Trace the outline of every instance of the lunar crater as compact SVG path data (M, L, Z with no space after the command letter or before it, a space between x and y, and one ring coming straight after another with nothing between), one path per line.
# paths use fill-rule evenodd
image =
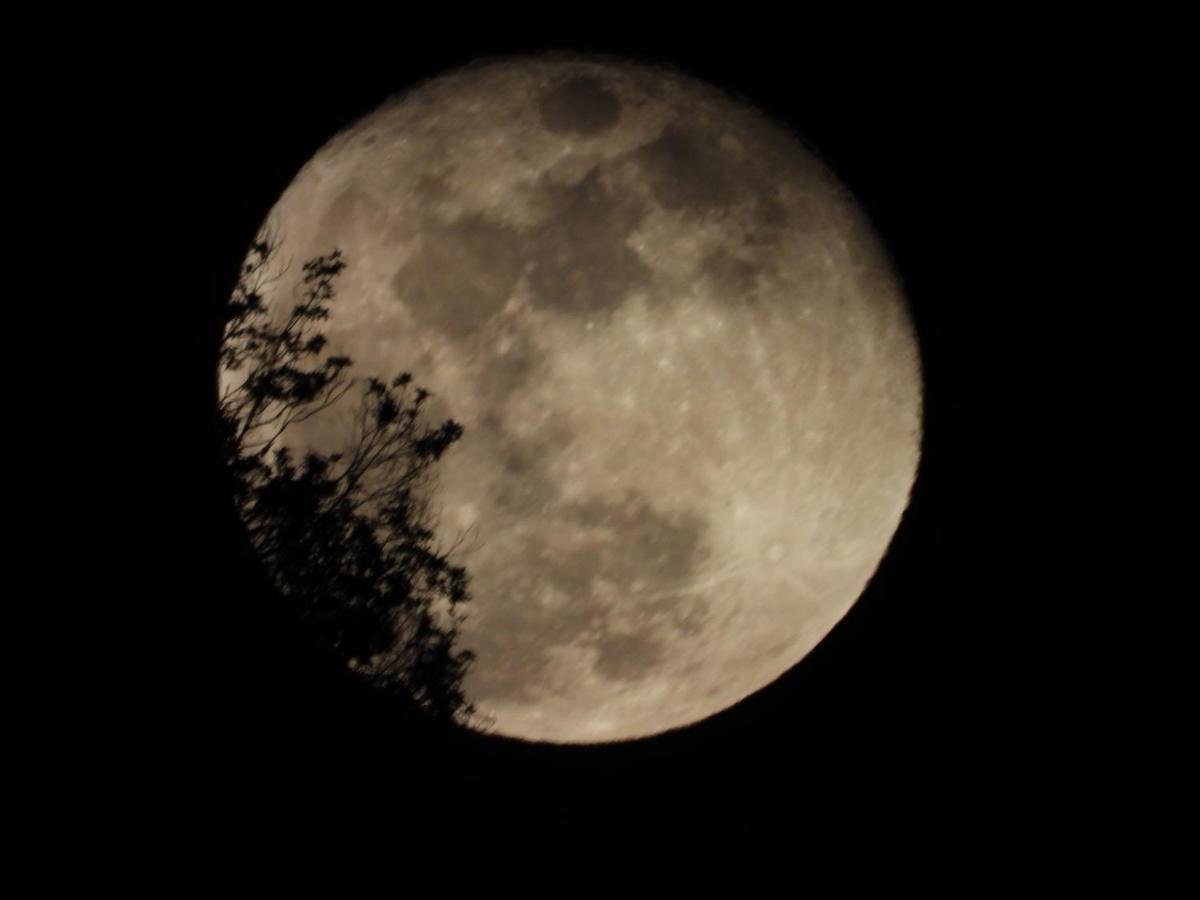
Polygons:
M549 131L592 137L614 128L620 118L621 104L616 95L598 78L584 75L569 78L543 94L538 105L542 123Z

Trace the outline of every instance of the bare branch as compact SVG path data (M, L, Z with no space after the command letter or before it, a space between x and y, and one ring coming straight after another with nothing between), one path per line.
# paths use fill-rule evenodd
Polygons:
M404 372L387 384L377 378L349 379L350 358L330 355L321 327L335 298L335 282L347 263L338 251L305 262L294 305L280 325L271 323L265 296L276 289L283 273L273 264L279 247L275 235L264 232L251 248L231 300L220 360L231 381L221 393L220 409L235 496L251 542L278 585L326 648L378 687L403 693L432 712L462 721L475 714L462 692L462 681L473 657L455 646L462 605L469 599L467 572L449 560L462 546L462 535L445 552L435 547L428 495L434 484L432 466L462 432L451 420L433 428L419 424L427 394ZM290 429L334 407L356 386L362 392L347 445L339 453L294 455L287 443ZM435 620L434 607L449 606L448 623Z

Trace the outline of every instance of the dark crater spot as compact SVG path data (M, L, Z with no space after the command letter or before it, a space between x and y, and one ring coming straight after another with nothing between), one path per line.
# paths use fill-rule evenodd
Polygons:
M618 307L629 291L650 282L651 271L625 242L645 215L644 207L631 198L615 195L603 183L594 170L577 184L570 186L549 186L544 188L551 215L530 236L530 257L534 264L529 276L531 287L539 304L564 312L587 316L604 313Z
M654 581L660 588L677 582L690 575L699 553L704 525L700 518L691 515L658 513L643 495L628 491L622 499L590 498L568 506L568 514L577 526L590 533L598 553L589 561L580 560L589 582L601 576L602 572L622 572L621 586L631 589L635 580Z
M504 426L485 423L484 427L492 433L499 462L503 470L503 479L496 485L494 499L500 509L522 519L536 518L547 514L559 498L559 489L549 473L549 465L570 443L573 437L571 430L560 421L552 419L545 422L534 434L523 436L511 433Z
M413 312L417 319L452 338L462 340L474 336L491 317L504 306L516 286L521 266L521 237L516 230L478 217L471 217L427 231L415 256L397 271L392 282L395 293Z
M358 187L351 186L339 193L326 209L319 226L322 235L338 236L369 211L370 205Z
M789 212L775 193L771 191L769 185L759 191L758 208L759 214L763 225L768 228L778 229L788 224L790 220Z
M757 271L754 265L720 247L703 258L700 268L702 273L712 281L721 299L732 304L752 304L755 298L754 293L757 283Z
M502 512L527 514L533 516L545 515L545 511L558 499L559 493L555 483L544 475L543 449L536 444L514 441L502 446L500 461L504 471L504 480L495 488L494 499L497 506Z
M489 386L499 399L506 399L514 393L518 387L525 383L536 367L540 356L526 345L517 350L493 357L488 366L486 376L489 381Z
M503 423L499 415L496 412L490 411L483 414L479 420L478 427L482 430L490 434L494 435L502 433L503 429Z
M485 405L494 409L501 409L515 393L522 389L545 364L546 354L534 345L525 333L510 331L498 337L495 345L481 349L485 356L479 388L485 400ZM507 345L502 351L498 343L507 339Z
M776 155L765 146L750 145L749 151L722 148L720 130L697 126L670 125L657 139L633 152L631 158L642 168L654 197L666 209L704 215L719 212L735 204L752 203L754 226L746 241L752 245L772 245L790 221L790 212L780 200L777 187L781 175L775 167Z
M447 178L435 173L423 172L417 177L414 187L414 192L419 201L425 205L443 202L451 196L450 184Z
M611 129L618 122L621 107L618 98L599 80L593 77L581 76L566 81L546 91L539 100L540 118L545 128L556 133L565 133L589 137L601 134Z
M707 211L730 205L747 195L747 186L735 163L722 152L718 143L719 133L712 131L673 125L667 127L659 138L635 151L634 156L645 172L654 196L666 209Z
M501 455L501 460L506 473L513 476L524 477L533 474L540 466L545 453L544 449L534 442L524 441L525 442L512 441L504 449Z
M596 669L608 679L623 681L634 681L643 677L662 659L665 649L662 641L644 633L624 633L620 634L606 633L595 642L598 650Z
M709 619L709 611L700 599L677 594L695 578L705 559L703 540L706 526L703 519L690 513L659 513L643 495L631 492L620 498L591 498L546 512L553 521L543 522L506 566L495 596L499 609L489 612L488 629L476 638L476 649L487 668L487 682L474 684L472 696L479 700L525 698L545 679L553 648L569 646L595 648L597 671L609 679L632 683L654 672L667 651L667 639L653 628L657 624L684 634L696 634ZM620 626L614 628L608 617L613 596L620 605ZM560 601L548 606L539 601L547 587ZM627 620L632 611L635 628Z
M391 283L396 294L413 312L418 320L457 341L480 337L486 324L510 299L524 271L536 304L564 313L590 317L604 314L619 306L631 290L650 283L652 272L625 242L646 213L644 200L613 193L594 171L574 185L546 184L539 189L547 218L534 229L518 229L474 215L447 225L435 225L426 230L414 257L396 272ZM431 178L422 188L436 192L439 183Z

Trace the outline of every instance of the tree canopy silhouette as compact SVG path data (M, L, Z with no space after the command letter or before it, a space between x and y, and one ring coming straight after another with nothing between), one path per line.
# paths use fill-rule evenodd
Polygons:
M455 644L469 595L467 572L436 547L429 502L435 464L463 432L452 419L430 428L421 414L429 394L405 371L386 382L375 377L350 378L351 358L330 354L320 329L335 298L335 281L348 263L338 250L305 262L297 301L282 323L268 312L263 292L279 276L271 274L278 246L274 238L261 236L252 245L229 303L219 361L225 374L219 405L222 453L231 478L234 501L254 548L273 581L319 647L380 689L409 698L426 712L445 720L470 721L475 711L463 693L463 680L473 656ZM331 408L355 388L360 395L345 446L329 454L310 449L299 455L285 444L288 429Z

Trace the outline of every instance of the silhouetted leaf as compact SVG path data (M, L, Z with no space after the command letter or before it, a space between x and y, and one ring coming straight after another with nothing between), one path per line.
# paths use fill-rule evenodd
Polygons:
M449 719L470 717L474 711L462 692L462 681L473 656L455 647L460 614L441 624L429 613L435 603L446 600L453 610L469 599L467 572L436 549L422 495L432 484L431 465L462 435L462 427L450 420L433 430L420 431L414 423L429 392L419 387L410 401L392 394L390 389L406 389L413 376L401 372L389 386L374 376L360 382L364 429L336 453L305 452L299 465L287 443L289 423L304 420L338 403L352 385L345 375L353 363L348 356L325 356L326 337L309 329L327 318L337 276L347 265L339 250L303 264L305 295L284 325L272 325L261 297L276 247L269 239L253 243L240 280L229 303L221 363L238 384L222 396L220 432L234 497L252 543L275 583L324 649L381 689L403 693L431 713Z

